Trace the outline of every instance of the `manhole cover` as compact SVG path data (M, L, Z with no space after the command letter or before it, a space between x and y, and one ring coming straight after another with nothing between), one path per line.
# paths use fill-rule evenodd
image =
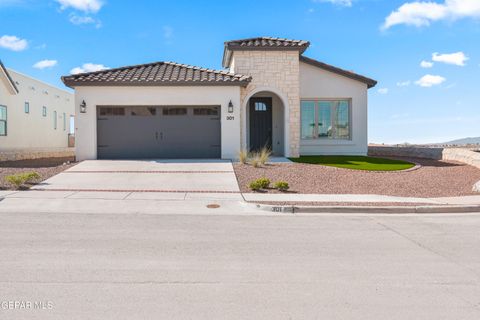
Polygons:
M218 204L209 204L208 203L207 208L214 209L218 208L221 206Z

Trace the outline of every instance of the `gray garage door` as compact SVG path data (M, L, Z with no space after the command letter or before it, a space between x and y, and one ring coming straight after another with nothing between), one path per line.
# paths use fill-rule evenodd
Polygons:
M221 153L220 144L220 106L127 106L98 106L97 111L97 142L99 159L135 159L158 158L219 158Z

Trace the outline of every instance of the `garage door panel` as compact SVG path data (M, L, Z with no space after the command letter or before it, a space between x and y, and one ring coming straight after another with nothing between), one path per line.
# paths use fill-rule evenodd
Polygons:
M180 114L164 114L159 106L155 114L145 114L144 109L129 107L123 116L121 112L116 111L116 116L110 112L99 112L97 128L98 158L110 159L169 158L219 158L221 153L220 140L220 115L199 114L198 110L194 113L195 107L188 107L186 115L183 111L175 110L169 112ZM215 106L217 114L220 108Z

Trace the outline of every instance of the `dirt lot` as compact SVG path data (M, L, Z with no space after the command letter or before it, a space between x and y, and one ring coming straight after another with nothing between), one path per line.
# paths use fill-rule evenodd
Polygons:
M475 183L480 180L480 169L456 162L409 158L397 158L419 164L423 167L412 171L382 172L363 171L337 168L318 165L294 163L280 163L272 164L259 168L254 168L250 165L234 164L234 168L242 192L251 192L247 186L252 180L262 177L267 177L273 182L281 180L286 181L290 184L290 192L299 193L324 194L375 194L410 197L440 197L470 195L474 194L472 188ZM265 192L278 192L272 189Z
M47 179L65 170L74 165L74 163L67 164L63 164L73 160L73 158L49 158L47 159L24 160L16 161L0 162L0 190L8 190L12 187L5 181L5 177L9 175L21 173L26 172L30 172L34 171L39 174L41 178L34 182L32 185L38 183Z

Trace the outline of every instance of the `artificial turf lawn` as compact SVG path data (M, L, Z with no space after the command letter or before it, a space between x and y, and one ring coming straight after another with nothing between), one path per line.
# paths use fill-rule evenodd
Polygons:
M289 158L291 161L299 163L316 164L335 167L371 171L393 171L409 169L415 166L415 164L405 161L372 157L362 156L302 156L298 158Z

